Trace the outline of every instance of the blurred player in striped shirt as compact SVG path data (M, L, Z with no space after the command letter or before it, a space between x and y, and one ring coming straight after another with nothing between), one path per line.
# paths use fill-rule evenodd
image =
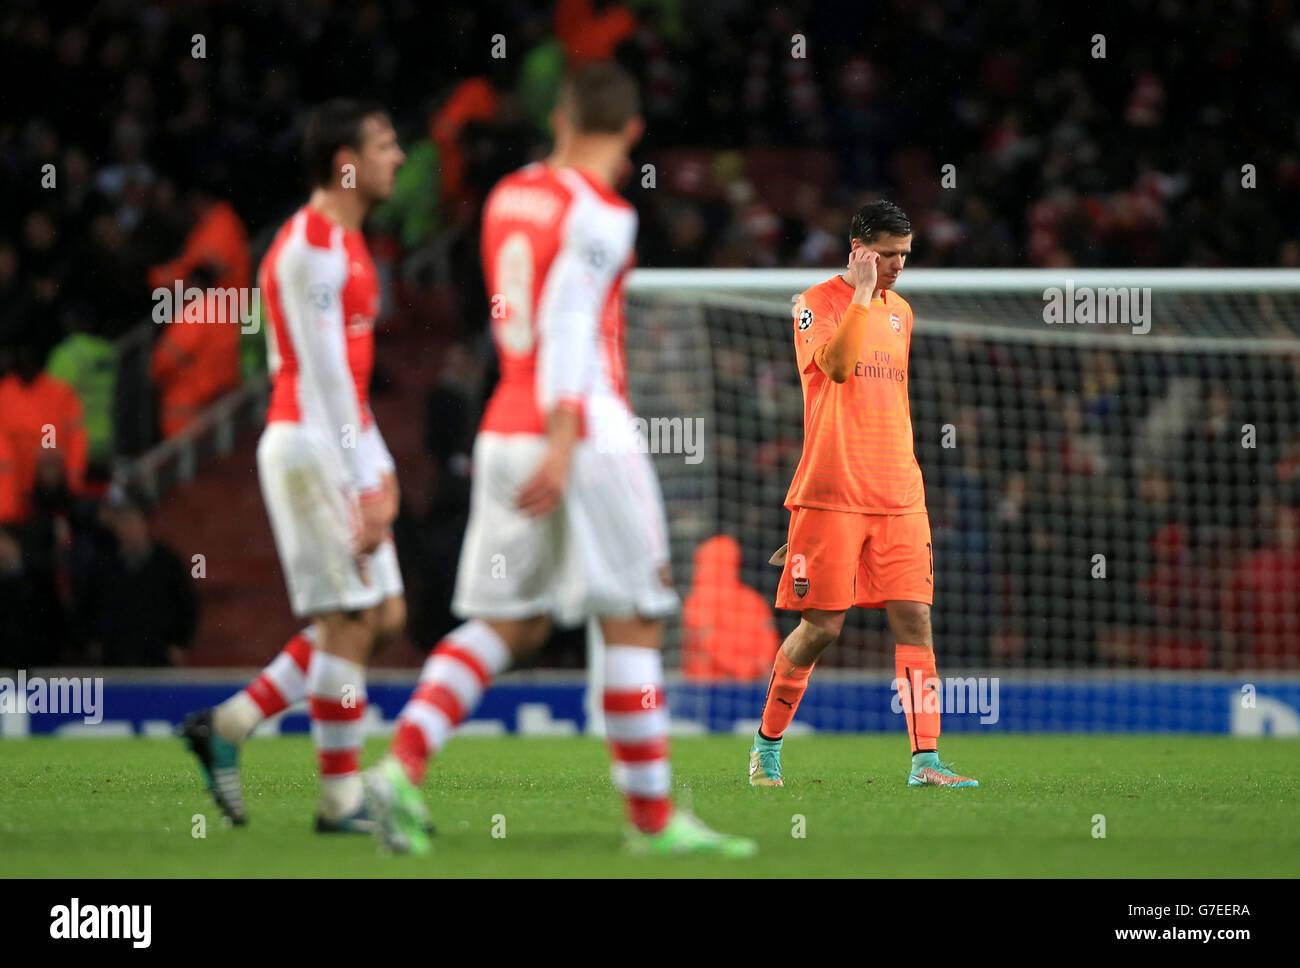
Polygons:
M310 621L248 687L214 708L190 715L180 730L198 759L216 804L234 824L246 823L238 765L238 748L260 721L307 699L320 774L320 796L315 830L322 833L371 833L375 827L364 807L359 761L366 704L365 667L370 655L401 634L406 614L403 584L390 527L398 512L399 496L394 464L369 407L368 394L374 355L373 326L381 302L378 277L361 229L369 209L391 195L404 156L388 116L377 103L339 98L313 109L304 126L303 154L313 189L309 200L279 229L259 269L258 284L266 307L271 399L257 455L259 478L294 615Z
M624 279L634 260L637 213L613 188L629 167L628 152L643 130L633 78L611 62L578 67L563 83L553 118L555 153L502 179L484 202L482 256L502 377L485 412L474 447L470 515L459 564L452 609L465 620L435 648L398 723L388 758L366 774L368 799L390 849L421 854L429 848L418 789L428 762L474 709L496 675L546 642L553 618L571 625L593 615L600 623L605 644L603 701L614 781L627 810L626 849L638 853L748 856L757 849L752 841L715 832L673 802L661 655L663 619L679 609L668 571L667 533L661 493L643 441L628 437L635 418L628 401L624 349Z

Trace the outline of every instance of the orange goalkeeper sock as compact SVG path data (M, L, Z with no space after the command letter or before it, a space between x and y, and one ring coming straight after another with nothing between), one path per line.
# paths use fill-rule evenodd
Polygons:
M777 651L764 707L760 732L767 739L779 739L790 724L807 687L813 666L798 666L791 662L782 650Z
M895 661L896 678L895 683L901 700L913 753L935 751L940 733L940 716L941 698L933 648L901 644L896 644Z

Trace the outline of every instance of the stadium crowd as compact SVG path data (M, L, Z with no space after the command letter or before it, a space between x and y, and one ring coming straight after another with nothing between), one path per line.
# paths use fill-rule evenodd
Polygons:
M868 12L848 1L747 4L743 0L440 4L372 2L142 4L123 0L90 0L56 7L18 1L0 14L0 43L17 77L58 79L21 88L21 109L0 122L0 212L9 227L0 245L0 592L34 628L12 641L41 643L37 659L167 664L192 634L195 612L179 559L148 537L143 497L109 489L110 463L183 431L196 413L265 365L260 337L231 326L153 326L158 288L246 286L271 233L304 196L294 153L304 106L339 92L364 92L390 106L409 157L396 194L374 217L371 234L389 318L437 316L435 331L490 365L476 232L481 199L498 176L545 151L550 103L566 65L617 55L642 77L647 133L624 191L639 210L641 266L823 266L843 258L845 214L866 198L886 194L910 213L917 232L914 263L929 266L1300 266L1300 156L1292 101L1300 83L1300 29L1286 4L1135 2L1115 23L1073 7L1031 17L1031 2L894 4ZM1259 600L1275 601L1295 567L1295 438L1267 440L1257 477L1231 481L1240 499L1213 501L1231 517L1207 536L1192 518L1196 466L1220 466L1223 432L1251 402L1231 372L1206 399L1184 396L1182 449L1157 468L1131 464L1140 429L1188 389L1161 381L1135 389L1123 363L1099 353L1079 386L1023 387L1023 414L1052 414L1052 425L1011 441L985 407L968 408L977 439L1008 462L993 476L986 461L921 449L933 505L973 563L1015 560L1041 587L1012 589L969 608L972 636L1009 661L1047 649L1049 658L1182 665L1226 664L1266 633L1300 642L1294 626L1260 632ZM1090 629L1065 656L1048 644L1056 618L1033 609L1102 592L1082 580L1022 565L1032 556L1065 569L1077 539L1058 527L1077 478L1095 503L1115 474L1137 488L1094 518L1071 502L1071 514L1123 530L1146 556L1131 586L1133 626L1167 629L1162 641L1135 643L1124 626ZM422 512L428 540L454 546L464 489L452 488ZM124 627L134 597L181 588L175 612L145 631ZM442 462L464 460L463 441L449 445L430 406L429 450ZM1280 363L1272 405L1295 406L1295 372ZM471 411L487 387L450 388ZM1223 571L1234 577L1215 586L1209 610L1200 583ZM957 369L963 348L935 344Z

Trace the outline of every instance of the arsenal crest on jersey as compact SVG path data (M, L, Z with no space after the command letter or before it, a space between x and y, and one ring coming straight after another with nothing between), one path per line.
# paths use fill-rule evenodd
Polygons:
M901 333L901 317L896 313L890 313L890 323L893 330L897 333Z
M796 594L800 598L805 597L809 590L810 586L810 580L806 577L793 578L793 588Z

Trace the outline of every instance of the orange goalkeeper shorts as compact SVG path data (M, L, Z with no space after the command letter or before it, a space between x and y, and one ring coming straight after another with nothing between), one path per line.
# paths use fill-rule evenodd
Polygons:
M883 608L887 601L933 602L933 555L928 515L925 511L896 515L879 515L796 507L791 509L787 555L775 603L777 608L800 611L811 608L830 611L845 610L850 607Z

